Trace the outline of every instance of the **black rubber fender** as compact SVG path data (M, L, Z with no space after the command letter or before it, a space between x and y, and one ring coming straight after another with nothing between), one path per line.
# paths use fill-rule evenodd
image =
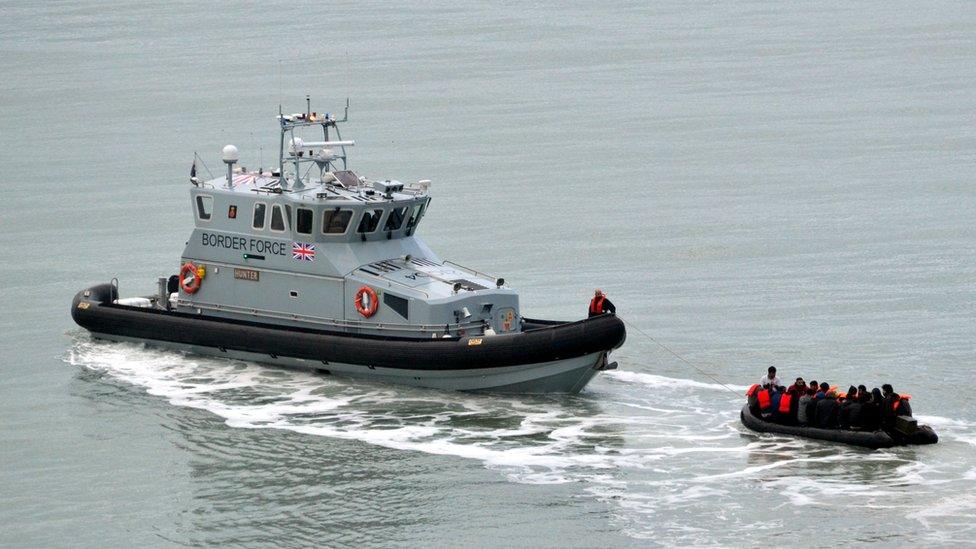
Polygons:
M340 362L401 369L434 370L457 370L499 367L546 362L609 351L622 345L626 337L625 325L614 315L603 315L568 323L538 323L539 328L514 334L426 339L344 333L190 314L153 308L141 308L115 304L117 289L110 284L101 284L80 292L73 299L71 314L77 324L92 332L144 340L153 340L328 362Z

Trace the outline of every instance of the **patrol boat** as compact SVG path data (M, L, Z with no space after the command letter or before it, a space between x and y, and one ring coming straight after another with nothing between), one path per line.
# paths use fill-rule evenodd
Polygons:
M441 389L530 393L579 392L597 372L617 367L607 356L625 341L625 326L616 316L607 314L572 322L535 320L523 317L517 293L500 278L439 258L416 234L430 202L428 179L409 184L393 180L371 180L348 169L346 151L356 143L341 138L338 123L348 121L348 101L343 118L312 112L307 101L305 113L280 114L279 160L277 169L249 171L239 166L239 151L231 144L221 150L227 176L202 180L196 176L196 159L191 174L190 200L195 226L183 252L178 275L159 278L156 295L120 298L117 279L80 291L71 305L72 319L98 339L146 343L200 354L308 369L335 375Z

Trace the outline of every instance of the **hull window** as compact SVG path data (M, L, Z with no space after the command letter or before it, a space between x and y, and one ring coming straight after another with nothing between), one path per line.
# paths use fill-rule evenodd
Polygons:
M197 211L199 219L208 221L212 218L213 200L213 196L201 195L197 195L196 199Z
M383 292L383 298L384 304L396 312L406 320L408 317L408 300L402 297L387 292Z
M352 216L352 210L328 210L323 212L323 233L328 234L344 234L348 226Z
M267 208L265 203L257 202L254 206L253 213L253 217L252 228L257 229L263 229L265 225L266 211Z
M297 208L296 231L302 234L311 234L313 225L313 210L302 208Z

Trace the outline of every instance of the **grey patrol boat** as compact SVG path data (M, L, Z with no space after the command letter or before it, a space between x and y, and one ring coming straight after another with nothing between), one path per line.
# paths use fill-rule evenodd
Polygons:
M342 139L337 125L348 120L348 103L342 120L310 111L280 116L279 164L276 170L247 171L238 167L238 150L229 144L222 151L227 176L202 181L191 171L190 201L195 226L182 254L179 274L159 278L156 295L120 298L117 279L77 293L71 306L72 318L99 339L145 343L202 354L312 370L333 375L443 389L531 393L580 391L598 371L616 367L607 356L625 341L625 325L610 313L572 322L533 320L522 315L517 294L503 279L441 259L415 234L430 204L429 181L406 184L393 180L375 181L348 170L346 152L355 142Z

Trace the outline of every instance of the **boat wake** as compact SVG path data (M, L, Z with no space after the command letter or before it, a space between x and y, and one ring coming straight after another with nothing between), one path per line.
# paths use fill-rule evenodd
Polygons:
M970 452L976 438L976 424L937 417L920 418L936 427L946 443L927 449L897 449L875 452L781 436L757 435L739 426L738 413L742 398L719 385L625 370L598 376L585 394L574 396L505 396L444 392L348 381L331 377L159 350L136 344L97 342L79 335L65 357L68 363L97 371L180 406L206 410L234 428L279 429L310 435L357 441L387 448L476 460L514 482L536 484L579 483L582 490L611 507L617 525L633 538L666 537L678 543L713 543L714 530L695 527L703 520L715 520L716 501L725 501L723 523L730 533L763 520L760 511L784 503L798 515L807 506L857 506L865 509L898 506L904 516L917 522L956 524L959 518L951 512L924 511L913 486L942 485L965 491L976 487L976 471L948 464L930 465L932 453L944 447ZM753 510L740 503L756 496L769 503ZM791 513L781 510L779 523L788 522ZM953 536L974 532L956 527Z

